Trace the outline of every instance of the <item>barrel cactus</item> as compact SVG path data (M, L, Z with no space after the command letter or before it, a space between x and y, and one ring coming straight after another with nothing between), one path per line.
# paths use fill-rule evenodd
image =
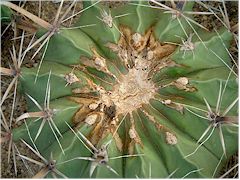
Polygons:
M170 8L156 1L152 6L146 1L133 1L117 8L111 9L95 1L83 1L84 11L76 24L70 28L66 28L57 23L49 29L40 28L37 33L39 38L44 38L43 58L38 67L26 68L21 68L20 85L19 89L26 97L28 104L28 112L17 118L16 122L27 120L21 126L13 129L12 137L14 141L21 141L41 158L42 162L37 162L43 167L36 177L102 178L165 178L170 177L177 178L186 177L190 178L217 177L221 168L229 157L236 152L238 147L237 110L238 93L237 75L233 69L231 59L228 50L233 37L230 31L224 27L213 32L208 31L195 21L191 13L194 2L178 2L175 7ZM23 155L19 156L36 164L35 161Z

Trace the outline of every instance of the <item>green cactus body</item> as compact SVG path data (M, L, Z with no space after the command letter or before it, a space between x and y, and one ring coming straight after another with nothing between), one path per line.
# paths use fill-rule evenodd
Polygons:
M11 9L7 8L9 7L1 6L1 21L3 24L8 23L12 22L11 21L12 16L12 12Z
M225 48L230 46L232 35L224 28L215 33L211 33L201 29L190 21L180 15L166 14L161 10L144 7L148 2L140 1L110 10L101 5L95 5L83 12L76 26L83 26L89 24L96 25L78 29L60 30L52 36L48 44L43 62L37 77L37 68L22 68L21 88L22 92L29 95L47 110L55 110L36 121L32 119L27 120L30 135L35 138L43 120L46 122L35 142L40 152L46 159L53 158L56 162L56 168L68 177L77 178L86 178L90 177L103 178L149 178L186 177L190 178L212 177L214 171L219 172L223 164L237 149L237 128L225 123L226 119L235 120L238 114L236 101L238 94L238 87L235 75L231 71L231 60ZM15 141L22 139L32 145L26 126L22 126L14 129L13 137ZM226 154L218 167L217 166L224 152L223 144L219 135L220 127L224 138ZM28 95L29 112L39 111ZM189 1L183 10L191 10L193 3ZM208 127L209 131L201 141L197 142ZM83 1L84 8L93 4ZM46 108L46 95L49 99L49 108ZM56 127L51 127L50 119L55 122ZM232 104L231 109L226 113L226 109ZM183 40L184 44L177 46ZM211 113L206 104L211 107ZM216 107L219 100L221 105ZM191 20L192 16L186 16Z

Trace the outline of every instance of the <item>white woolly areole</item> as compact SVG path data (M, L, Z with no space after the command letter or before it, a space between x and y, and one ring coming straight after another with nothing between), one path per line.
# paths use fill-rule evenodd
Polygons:
M176 136L169 132L167 132L165 133L166 137L166 140L167 144L173 145L177 144L177 140Z
M96 114L92 114L88 116L87 116L85 120L86 123L90 125L92 125L96 122L98 115Z

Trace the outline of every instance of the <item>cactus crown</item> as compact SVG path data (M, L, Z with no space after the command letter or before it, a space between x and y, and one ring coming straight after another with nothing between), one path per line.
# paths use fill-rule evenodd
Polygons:
M21 140L45 161L44 170L55 172L54 176L79 178L83 177L110 178L121 177L132 178L138 177L142 178L151 177L159 178L174 177L190 177L194 178L216 176L223 164L237 149L237 130L235 122L237 115L237 91L236 74L232 69L231 59L227 50L232 40L232 34L224 28L213 32L209 32L194 20L190 12L195 2L177 2L172 8L153 0L154 6L145 1L135 1L114 9L110 9L94 1L84 1L84 11L79 20L73 27L62 27L60 23L65 20L56 21L48 31L39 29L38 35L45 43L43 50L43 61L37 68L21 68L21 75L20 80L22 93L26 94L30 111L17 118L17 122L29 118L25 124L13 130L13 141ZM43 176L51 176L46 172Z

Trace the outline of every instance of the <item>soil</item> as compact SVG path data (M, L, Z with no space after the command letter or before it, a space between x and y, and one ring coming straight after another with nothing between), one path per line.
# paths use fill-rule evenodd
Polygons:
M39 167L31 163L30 164L31 172L27 171L25 166L18 156L16 156L18 172L16 176L14 172L13 160L11 156L10 160L8 164L8 143L1 143L1 177L4 178L30 178L39 171ZM9 64L12 64L11 57L8 50L12 48L12 43L15 43L17 48L19 46L20 40L11 40L14 36L12 28L10 28L1 38L1 67L9 67ZM48 22L53 22L56 12L60 4L56 1L46 1L41 3L41 17ZM213 15L195 15L196 21L211 30L214 28L212 27L218 28L222 26L221 22ZM238 1L229 1L225 3L227 9L231 27L238 23ZM24 97L17 91L17 97L16 104L14 108L13 117L18 117L27 111L26 103ZM34 47L30 53L28 53L22 66L28 67L37 66L40 60L41 54L40 52L32 61L31 58L38 47ZM6 119L10 119L11 112L12 108L13 94L13 89L9 94L9 96L1 107L4 115ZM23 145L24 144L20 142L16 144L16 145L23 156L24 154L33 159L40 160L30 150ZM221 174L224 174L226 172L232 167L238 163L238 153L237 153L231 157L222 170ZM23 7L30 12L37 15L38 13L39 5L38 1L34 2L26 2ZM8 76L1 76L1 97L5 91L12 80L12 77ZM236 43L233 42L230 51L235 59L238 60L238 49ZM115 1L109 2L102 2L112 8L127 3L122 1L119 2ZM223 8L221 3L212 1L210 2L203 2L209 6L218 7L219 5ZM198 4L195 4L194 11L207 11L204 7ZM226 176L227 178L238 177L238 173L236 169ZM82 3L78 1L74 11L76 12L80 11L82 8ZM31 39L31 36L24 41L23 49L27 49L26 48ZM69 6L70 2L64 2L63 7L63 11ZM6 27L6 25L1 25L1 33ZM78 15L75 19L74 17L72 24L77 20L80 15ZM67 22L63 25L68 26L71 24ZM19 37L21 34L20 29L17 33ZM15 4L19 4L16 1ZM18 127L21 124L17 124Z

